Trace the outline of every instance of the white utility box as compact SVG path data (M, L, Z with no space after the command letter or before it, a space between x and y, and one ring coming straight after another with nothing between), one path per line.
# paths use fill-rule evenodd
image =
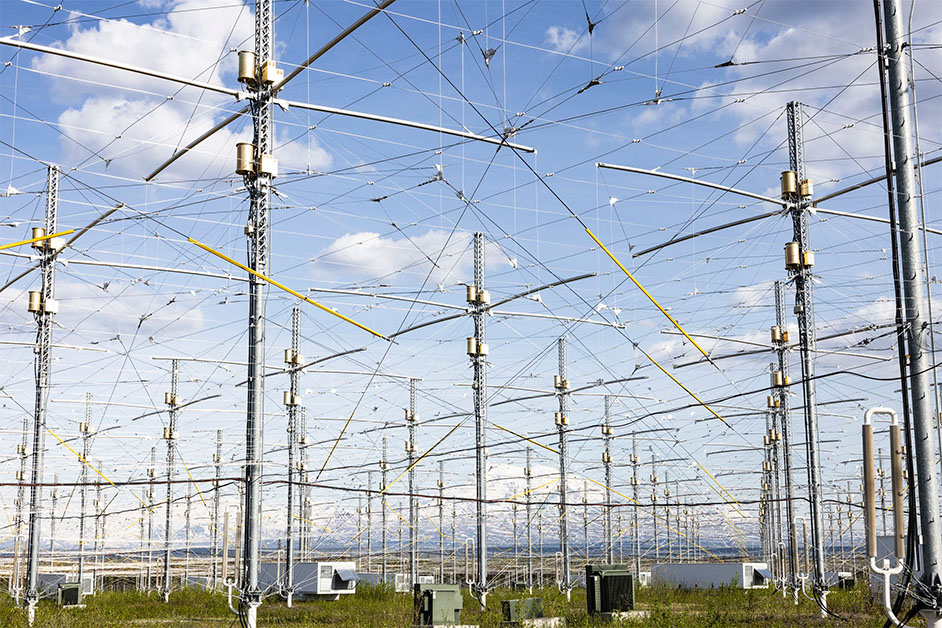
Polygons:
M691 589L710 589L728 587L744 589L766 588L769 584L770 574L766 563L732 562L728 563L668 563L653 565L651 572L652 584Z

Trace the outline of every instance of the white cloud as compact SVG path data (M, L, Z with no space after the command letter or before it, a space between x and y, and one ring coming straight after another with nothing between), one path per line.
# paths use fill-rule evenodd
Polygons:
M314 274L319 278L343 283L374 279L386 283L400 283L420 284L428 275L430 285L449 285L469 281L472 275L471 234L459 231L449 237L449 232L432 229L423 234L406 237L384 237L374 232L362 232L341 236L318 254L314 259ZM493 244L489 244L487 255L489 265L508 263L506 257Z
M575 30L564 26L550 26L545 33L544 40L547 46L557 51L567 53L572 53L580 51L584 49L588 46L588 37L583 36Z
M217 108L230 105L230 98L129 72L48 55L37 58L33 67L59 77L53 81L54 95L70 105L57 119L67 139L63 139L64 161L75 165L91 157L90 150L101 155L112 173L137 177L147 173L171 155L174 150L211 128L224 115ZM70 50L215 84L235 85L236 57L229 49L252 47L253 17L248 5L238 3L220 7L210 0L184 0L170 3L167 16L142 25L125 20L101 21L87 28L73 27L70 36L57 46ZM235 143L250 136L250 131L236 123L212 136L171 168L167 175L182 174L186 177L227 175L233 171ZM281 169L322 169L330 165L330 157L317 143L304 141L288 143L287 135L279 132Z

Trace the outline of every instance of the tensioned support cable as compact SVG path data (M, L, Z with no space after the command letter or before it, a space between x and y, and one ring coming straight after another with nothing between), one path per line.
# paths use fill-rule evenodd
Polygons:
M359 328L387 341L391 341L389 338L375 331L332 309L309 298L263 274L258 272L214 249L198 241L191 237L187 237L189 242L210 253L226 261L280 289L302 300Z

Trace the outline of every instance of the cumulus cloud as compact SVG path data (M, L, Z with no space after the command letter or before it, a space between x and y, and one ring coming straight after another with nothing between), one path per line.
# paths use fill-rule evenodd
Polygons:
M385 237L373 232L362 232L341 236L318 254L313 261L314 275L321 279L344 283L357 282L369 280L392 284L419 284L428 276L431 285L449 285L468 281L472 278L473 262L470 245L471 233L457 232L449 237L449 232L433 229L422 234L399 237L391 236ZM487 256L490 265L507 263L506 258L493 244L489 244Z
M57 120L65 136L63 147L66 162L98 161L98 152L108 168L119 174L139 176L150 171L180 147L212 127L228 113L220 108L232 106L228 97L129 72L47 55L35 59L34 68L57 77L53 82L53 97L69 105ZM167 15L142 24L123 19L97 22L86 28L74 25L68 38L54 45L61 48L210 83L234 86L237 61L231 49L252 47L253 17L248 5L240 2L223 6L209 0L184 0L160 3ZM208 167L212 176L232 172L235 143L250 136L250 131L238 122L211 137L174 166L170 173L202 176ZM330 165L330 157L316 142L291 143L279 133L284 155L278 154L285 169L324 168Z

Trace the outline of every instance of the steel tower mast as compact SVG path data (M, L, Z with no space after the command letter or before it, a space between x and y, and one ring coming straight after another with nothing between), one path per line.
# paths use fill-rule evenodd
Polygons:
M167 445L167 480L165 521L164 576L162 591L164 602L168 602L171 590L171 527L172 515L173 483L175 468L175 441L177 428L178 408L179 403L178 394L178 360L171 360L171 391L165 394L165 403L169 408L169 426L164 429L164 435Z
M475 420L476 452L476 532L477 573L474 585L476 596L483 607L486 603L486 596L488 591L487 574L487 543L486 539L487 495L486 408L486 374L488 347L486 343L486 312L490 301L489 295L484 286L485 264L485 239L483 233L478 232L473 235L473 250L474 284L467 287L467 297L474 324L474 336L468 339L468 351L474 371L472 383Z
M816 408L814 373L815 332L812 270L813 262L809 230L809 209L812 205L812 190L810 180L806 178L803 148L803 123L800 103L792 101L787 106L788 142L790 173L783 174L782 192L793 221L793 241L786 246L786 266L795 285L795 313L798 319L806 437L808 482L809 486L814 570L813 587L820 600L822 617L826 616L826 603L827 587L825 578L821 470L819 451L819 438Z
M604 419L602 430L604 441L604 449L602 457L605 470L605 484L606 488L605 499L605 517L604 521L605 527L604 535L605 539L605 561L609 564L614 563L614 558L612 516L612 499L611 495L612 473L611 441L613 433L613 429L610 424L611 420L611 397L607 394L604 398Z
M568 494L567 490L568 460L568 427L569 383L567 377L567 338L564 334L558 340L558 373L553 380L559 405L559 409L555 417L559 441L559 498L559 539L561 551L561 580L559 584L560 588L570 600L572 586L571 582L570 565L571 557L570 552L568 522Z
M55 299L55 258L60 244L54 239L41 241L33 244L40 252L41 290L29 292L29 311L34 314L37 325L37 334L35 348L35 394L30 492L26 599L28 623L32 625L39 596L38 580L42 501L43 463L47 408L50 382L53 319L59 305ZM45 231L41 235L49 235L56 232L58 207L59 167L51 164L47 169Z
M292 311L291 348L285 351L285 362L289 371L289 389L283 398L287 409L288 459L287 506L286 529L286 575L284 587L281 593L285 597L288 608L292 606L294 587L295 544L294 535L294 507L295 501L294 492L298 439L297 429L298 421L298 410L300 403L300 366L304 361L299 351L301 308L296 306Z

